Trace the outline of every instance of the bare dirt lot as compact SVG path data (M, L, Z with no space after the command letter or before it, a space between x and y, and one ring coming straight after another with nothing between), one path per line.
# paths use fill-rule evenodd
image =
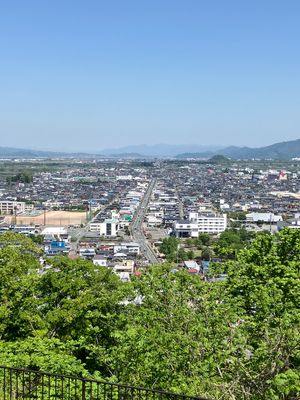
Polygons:
M46 214L46 226L60 226L77 225L86 222L86 212L79 212L57 211L47 211ZM31 216L17 215L17 225L44 225L44 215L42 212L40 215L35 216ZM4 220L8 223L14 222L14 216L7 216Z

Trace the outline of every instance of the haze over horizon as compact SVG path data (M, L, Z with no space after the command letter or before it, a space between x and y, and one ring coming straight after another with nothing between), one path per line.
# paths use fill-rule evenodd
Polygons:
M248 4L232 0L225 3L221 1L206 2L191 0L185 2L166 0L115 2L90 1L88 5L82 1L52 1L47 4L34 0L18 1L2 4L0 16L1 51L0 80L1 89L0 114L1 146L59 151L77 151L88 152L139 144L153 145L158 143L211 145L223 147L231 145L258 147L299 138L299 92L300 86L299 71L300 57L298 49L300 3L295 1L280 2L267 0L262 3L256 0Z

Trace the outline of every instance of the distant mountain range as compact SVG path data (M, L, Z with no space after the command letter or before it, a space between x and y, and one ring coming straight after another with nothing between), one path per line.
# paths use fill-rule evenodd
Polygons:
M20 158L36 158L43 157L41 158L55 157L59 157L67 155L67 153L58 152L44 151L35 150L23 149L7 147L0 147L0 157L3 158L13 158L11 157Z
M48 158L78 158L89 159L93 158L97 159L102 158L113 158L134 159L138 159L147 158L149 157L136 153L118 153L111 155L84 153L59 152L49 151L35 150L14 148L8 147L0 147L0 158L4 159L19 158L23 159Z
M143 145L134 145L118 148L105 149L101 150L101 154L108 155L133 154L137 154L141 156L156 157L158 158L163 157L174 157L181 153L199 152L200 153L208 151L214 152L222 148L221 146L210 146L191 144L193 145L187 145L183 144L175 145L163 144L147 145L141 144Z
M141 145L129 146L116 149L105 149L99 154L80 153L44 151L6 147L0 147L0 158L101 158L105 157L114 158L140 159L153 157L158 158L174 157L178 159L186 159L190 158L197 159L207 159L217 155L222 155L232 159L288 159L300 157L300 139L282 142L268 146L256 148L231 146L224 148L216 146L188 145L169 145L165 144L149 145Z
M193 158L206 159L218 154L234 159L290 159L300 157L300 139L296 140L276 143L272 145L257 148L243 147L232 146L228 147L212 152L202 152L182 153L177 155L176 158L180 159Z
M100 155L96 155L85 153L80 152L76 153L63 152L47 151L27 149L14 148L8 147L0 147L0 158L19 158L23 159L38 158L85 158L100 157Z

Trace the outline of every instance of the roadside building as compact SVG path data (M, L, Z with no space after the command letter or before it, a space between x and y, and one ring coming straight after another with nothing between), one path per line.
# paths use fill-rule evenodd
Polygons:
M125 242L115 245L114 246L114 254L119 253L123 253L127 254L136 255L140 254L140 246L138 243L134 242Z
M192 237L198 237L199 232L198 228L198 224L196 222L192 222L189 220L180 220L176 222L175 221L174 227L175 235L177 238Z
M276 223L283 220L281 215L276 215L273 213L262 213L254 212L252 213L246 214L246 221L249 222L259 222L259 221L267 223Z

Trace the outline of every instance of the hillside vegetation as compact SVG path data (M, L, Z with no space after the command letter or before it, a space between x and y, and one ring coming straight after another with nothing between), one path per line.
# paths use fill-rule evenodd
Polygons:
M108 268L96 267L89 261L64 258L51 259L51 263L42 268L39 261L42 252L30 239L10 234L0 235L0 364L95 378L201 396L213 399L300 399L300 230L285 230L276 235L261 234L246 248L239 251L235 260L226 262L228 277L224 282L206 282L184 271L172 272L172 264L152 267L130 283L122 283Z

